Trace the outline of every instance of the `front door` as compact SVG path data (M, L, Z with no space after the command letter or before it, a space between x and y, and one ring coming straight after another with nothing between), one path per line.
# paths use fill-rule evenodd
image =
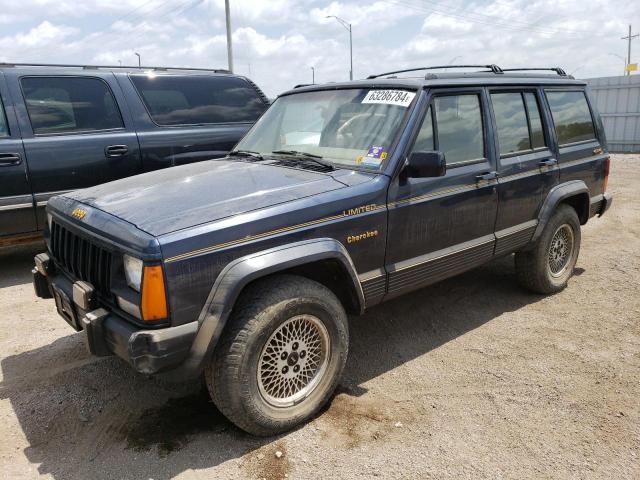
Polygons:
M493 144L487 141L489 120L486 94L483 88L433 90L429 106L418 132L411 151L427 151L438 150L444 153L447 166L446 176L436 178L404 178L402 174L392 182L389 192L389 228L386 265L389 276L387 298L409 291L459 273L487 261L492 257L495 241L494 230L497 211L496 168Z
M28 162L32 187L38 209L37 213L38 229L44 228L44 207L48 198L55 194L83 188L133 175L141 171L141 166L138 141L129 119L124 99L112 73L108 72L92 72L92 76L74 76L70 75L50 76L21 76L16 73L12 83L14 98L22 97L24 101L19 110L25 151Z
M33 199L28 180L28 173L19 129L17 125L12 103L8 94L3 74L0 71L0 242L3 237L19 234L27 234L36 230Z

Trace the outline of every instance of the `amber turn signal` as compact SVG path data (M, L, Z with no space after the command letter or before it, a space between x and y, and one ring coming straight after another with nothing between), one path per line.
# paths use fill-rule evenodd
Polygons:
M160 265L154 266L145 266L143 274L141 294L142 294L141 303L141 307L142 317L144 321L153 321L167 318L168 314L167 310L166 293L165 289L163 271Z

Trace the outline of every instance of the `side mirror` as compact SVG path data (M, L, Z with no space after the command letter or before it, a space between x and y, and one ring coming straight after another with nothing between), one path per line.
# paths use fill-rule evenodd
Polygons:
M446 175L446 165L444 153L439 151L417 151L410 154L406 167L406 171L407 177L414 178L437 177Z

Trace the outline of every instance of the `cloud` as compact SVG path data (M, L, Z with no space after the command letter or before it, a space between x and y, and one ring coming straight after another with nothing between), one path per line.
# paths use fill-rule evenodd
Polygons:
M62 25L55 25L45 20L37 26L30 29L29 31L12 36L0 37L0 50L5 54L15 49L30 51L36 48L46 48L53 47L59 42L63 41L77 32L77 29Z
M336 15L353 24L354 70L357 79L376 72L455 61L462 63L496 63L506 66L561 66L584 77L618 75L623 63L610 53L625 55L627 46L621 39L629 22L640 26L640 12L632 2L596 0L488 0L483 3L473 0L422 1L416 0L235 0L231 2L235 65L238 73L250 75L271 97L291 86L311 81L311 66L315 67L317 82L340 81L348 79L349 65L348 34L334 19L326 19L326 15ZM7 61L25 61L55 63L137 63L134 52L141 53L144 65L226 67L226 39L224 21L224 0L125 0L118 2L103 0L23 0L6 3L1 14L0 59ZM634 51L640 52L637 42Z

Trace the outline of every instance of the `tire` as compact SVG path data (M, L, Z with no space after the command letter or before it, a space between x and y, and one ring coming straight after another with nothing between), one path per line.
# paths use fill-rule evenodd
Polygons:
M580 222L576 212L570 205L560 204L545 227L539 239L531 250L517 252L515 256L516 275L519 283L524 287L534 292L542 294L552 294L563 290L567 285L569 279L573 274L574 268L578 258L581 240Z
M348 325L346 313L338 298L326 287L307 278L291 275L278 275L259 280L249 285L240 296L211 360L204 372L207 387L214 403L229 420L248 433L260 436L269 436L287 431L311 418L330 398L336 387L345 365L348 352Z

